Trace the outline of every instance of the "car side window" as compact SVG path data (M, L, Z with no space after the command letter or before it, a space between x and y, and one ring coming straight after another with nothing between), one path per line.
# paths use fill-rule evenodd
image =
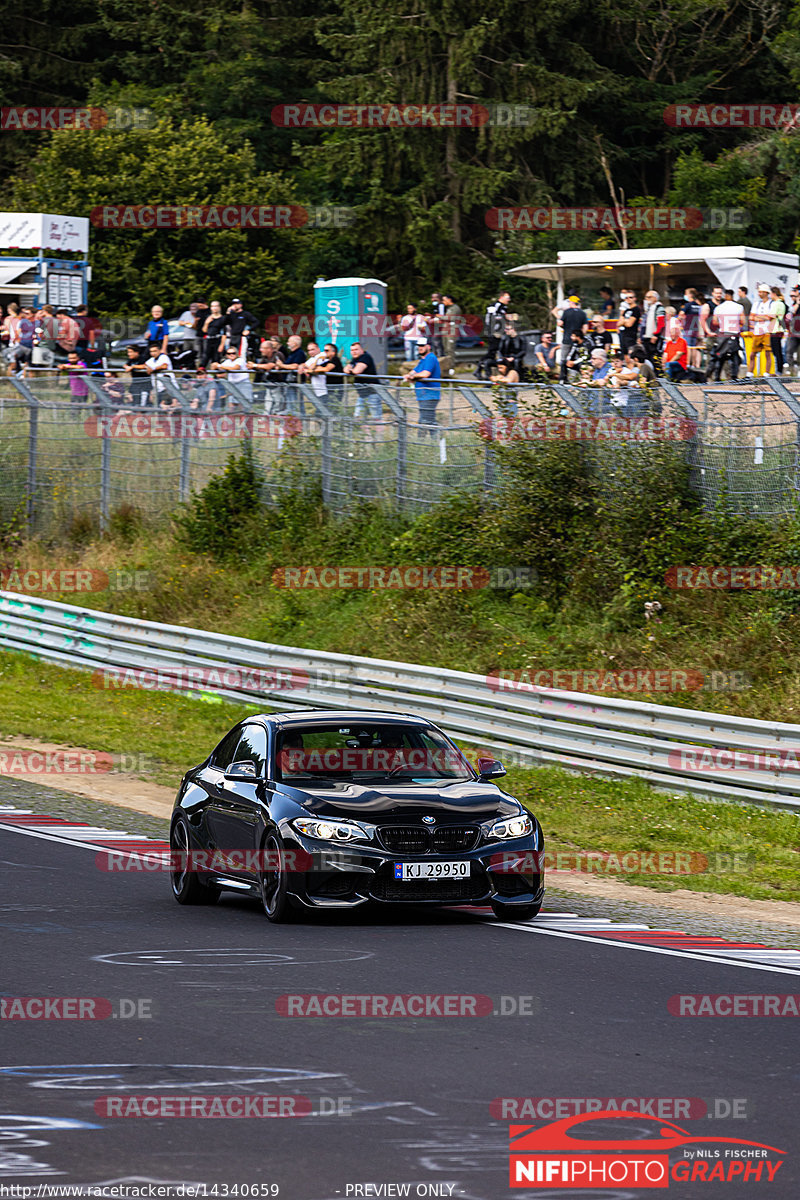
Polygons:
M241 739L241 729L237 727L226 735L212 754L211 764L218 769L225 770L234 760L234 754Z
M232 762L252 762L256 769L256 778L264 778L267 755L267 737L266 730L261 725L247 725L242 731Z

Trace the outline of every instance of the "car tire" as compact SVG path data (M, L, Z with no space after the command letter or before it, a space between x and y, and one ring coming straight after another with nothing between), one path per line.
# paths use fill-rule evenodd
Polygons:
M182 868L170 871L170 878L173 895L178 903L186 905L212 905L218 901L220 894L219 888L202 883L196 872L189 870L188 856L191 851L191 842L188 824L185 818L181 816L176 819L170 831L170 852L187 855L187 860Z
M294 919L295 911L287 890L288 885L287 876L280 859L274 869L262 869L259 874L259 889L262 906L268 920L276 924L289 922ZM283 854L284 846L279 834L273 830L265 837L261 851L278 856Z
M497 919L507 921L521 921L533 919L541 911L542 901L529 905L517 905L505 904L492 900L491 904L492 910Z

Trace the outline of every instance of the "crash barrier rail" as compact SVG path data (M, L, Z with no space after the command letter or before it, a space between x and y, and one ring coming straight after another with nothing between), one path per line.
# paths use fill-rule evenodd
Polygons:
M286 710L356 708L423 715L461 741L499 753L510 752L519 763L550 765L617 778L639 777L656 787L790 810L800 810L800 726L564 691L507 684L472 673L264 643L201 630L156 623L4 591L0 593L0 647L49 662L96 671L98 686L113 688L128 684L162 690L212 694L232 700Z
M622 417L633 423L654 414L682 428L676 448L689 462L693 485L709 510L722 498L737 514L776 518L795 511L800 485L800 381L770 379L763 383L679 386L661 379L653 389L585 387L547 383L493 386L475 378L443 380L431 424L414 389L396 376L381 377L368 395L350 382L321 396L307 383L229 382L220 387L185 375L141 381L141 392L130 379L87 375L87 397L69 397L68 380L41 373L0 382L0 526L25 521L30 532L47 536L80 520L108 530L116 513L136 509L147 522L160 522L209 481L247 439L266 476L265 501L272 504L297 475L280 469L296 465L307 478L318 478L329 509L342 514L359 501L376 501L414 515L458 490L494 492L505 485L495 441L511 435L534 439L559 435L539 426L534 414L557 411L563 418ZM624 480L639 470L638 441L613 434L601 448L604 478Z

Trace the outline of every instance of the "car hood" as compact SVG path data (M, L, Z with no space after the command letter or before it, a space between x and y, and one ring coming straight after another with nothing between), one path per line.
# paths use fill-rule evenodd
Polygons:
M519 809L517 802L500 791L495 785L470 782L455 784L365 786L361 784L332 781L322 786L307 790L284 785L285 791L308 813L323 817L350 817L378 824L390 821L406 821L417 823L427 814L443 821L478 821L514 815Z

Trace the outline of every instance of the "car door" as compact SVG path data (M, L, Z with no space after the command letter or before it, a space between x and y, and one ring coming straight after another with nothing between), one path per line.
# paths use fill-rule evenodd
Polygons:
M267 733L263 725L251 723L244 726L231 760L219 779L214 803L208 807L215 846L226 854L236 852L233 861L245 862L244 873L253 873L253 861L248 865L245 857L256 848L256 838L261 808L260 800L263 795L267 754ZM252 776L245 776L242 771L235 771L242 764L251 764ZM242 872L236 868L236 875Z
M213 850L218 848L220 821L227 806L227 798L224 786L224 773L233 762L236 750L241 740L242 726L236 726L222 740L213 752L197 779L198 784L203 788L207 798L203 808L204 841L207 848Z

